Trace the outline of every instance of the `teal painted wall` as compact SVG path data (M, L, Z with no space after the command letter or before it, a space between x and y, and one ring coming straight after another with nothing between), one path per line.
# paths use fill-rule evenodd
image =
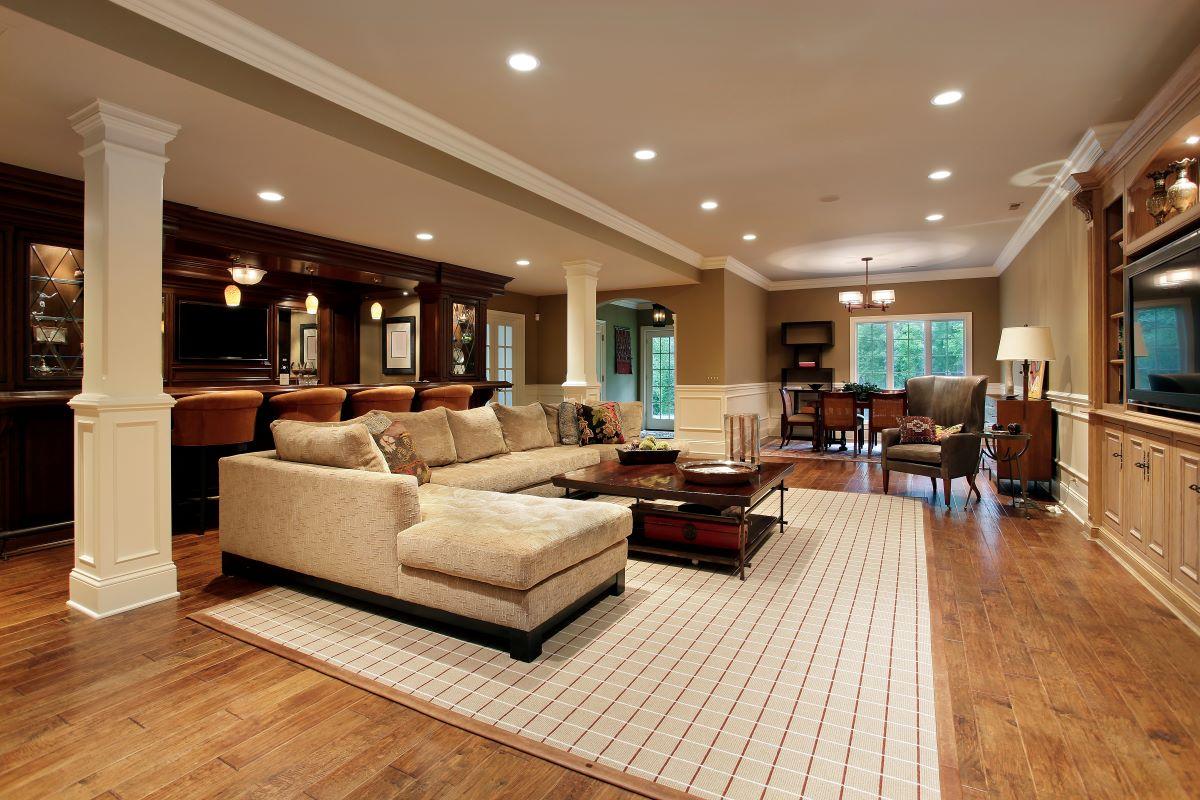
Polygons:
M640 343L637 310L609 304L604 304L597 308L597 318L608 322L607 330L605 363L601 367L605 375L606 389L606 400L618 401L637 401L640 389L638 379L639 371L639 354ZM630 329L632 348L632 375L615 374L615 340L614 325Z

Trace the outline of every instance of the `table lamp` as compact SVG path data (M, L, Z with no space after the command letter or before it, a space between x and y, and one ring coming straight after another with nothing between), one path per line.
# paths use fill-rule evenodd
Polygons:
M1027 401L1029 397L1029 377L1030 361L1050 361L1055 359L1054 347L1049 327L1043 326L1027 326L1003 328L996 357L998 361L1022 361L1023 399ZM1016 394L1011 394L1010 399L1014 398Z

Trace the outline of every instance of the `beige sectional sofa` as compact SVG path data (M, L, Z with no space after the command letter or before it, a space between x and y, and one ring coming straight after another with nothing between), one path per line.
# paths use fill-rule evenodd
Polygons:
M553 445L460 461L456 456L494 449L487 411L453 412L438 409L419 418L395 414L434 461L429 482L419 486L415 477L381 471L367 459L356 469L280 460L275 451L238 455L221 460L221 541L224 571L271 581L300 583L376 605L504 638L512 657L530 661L540 655L542 639L599 596L622 593L632 515L624 506L563 499L549 481L555 475L615 458L615 445ZM640 427L641 406L621 409L631 426ZM449 442L439 415L457 414Z

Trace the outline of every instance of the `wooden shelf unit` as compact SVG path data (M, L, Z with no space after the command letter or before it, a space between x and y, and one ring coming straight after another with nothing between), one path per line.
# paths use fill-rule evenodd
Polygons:
M1123 197L1118 197L1105 207L1102 220L1105 244L1101 269L1105 271L1104 308L1107 313L1107 322L1104 333L1105 350L1107 365L1102 395L1107 402L1122 403L1124 396L1124 282L1125 252L1122 245L1125 215Z

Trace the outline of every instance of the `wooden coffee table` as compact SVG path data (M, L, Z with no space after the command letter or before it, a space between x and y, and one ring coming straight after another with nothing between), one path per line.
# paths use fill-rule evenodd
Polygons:
M734 567L743 581L751 558L777 528L782 531L787 523L784 517L785 479L793 470L793 464L763 463L758 475L749 483L722 486L689 483L673 464L636 466L625 466L614 460L555 476L552 480L553 485L566 489L570 498L603 494L634 498L634 531L629 540L629 552L685 558L697 562L717 563ZM664 500L696 504L716 509L736 508L737 549L713 548L648 539L642 533L641 520L649 514L712 522L713 516L692 514L655 502ZM774 491L779 491L779 515L750 513Z

